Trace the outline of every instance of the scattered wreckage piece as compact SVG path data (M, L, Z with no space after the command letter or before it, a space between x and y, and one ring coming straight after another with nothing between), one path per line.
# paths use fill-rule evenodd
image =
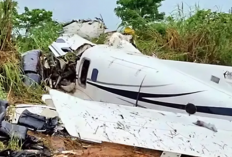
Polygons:
M113 44L118 45L118 43L120 40L124 40L131 43L132 37L133 39L132 35L124 35L118 32L114 32L114 33L111 34L111 33L108 34L107 39L105 42L105 44L107 44L111 46L115 45ZM118 42L115 42L116 41Z
M52 134L56 132L57 130L61 130L63 129L60 125L59 118L55 108L44 105L30 105L20 104L15 106L15 110L13 114L11 115L10 119L12 122L12 123L27 127L30 131L31 130L39 132L43 132L48 134Z
M107 28L105 24L103 19L101 18L97 18L93 20L72 20L72 21L67 23L63 25L63 34L76 34L84 38L89 39L89 40L93 38L97 38L102 34L104 33Z
M14 124L12 124L6 121L3 121L1 122L0 133L5 136L9 139L14 138L16 138L20 140L24 140L26 139L27 131L28 131L27 127L22 126Z
M0 156L7 156L11 157L20 156L32 156L30 155L39 156L51 156L51 154L50 150L45 147L41 141L40 141L36 138L27 134L28 130L28 128L24 126L15 124L12 124L7 121L6 120L6 112L9 105L7 101L4 101L0 100L0 117L1 115L0 136L1 142L6 143L10 143L8 142L15 139L18 144L22 143L21 148L23 149L22 151L4 150L0 152Z
M106 44L110 46L112 46L116 48L118 48L125 51L130 51L134 53L143 54L132 44L131 39L132 41L132 36L128 35L124 35L118 32L113 33L111 36L108 37Z
M25 126L29 129L40 132L46 132L48 134L53 134L55 129L59 122L59 117L47 118L45 116L41 116L36 114L30 113L27 109L23 111L19 118L18 123L20 125Z
M101 142L101 141L121 144L157 150L170 152L193 156L210 157L226 157L232 153L231 141L232 135L232 126L230 121L226 120L195 116L191 116L184 114L179 114L168 112L164 112L153 110L113 104L83 100L55 90L49 90L54 104L61 119L70 135L79 138L83 140ZM203 121L213 123L217 128L217 132L201 127L197 126L193 123L200 119Z
M50 57L45 60L44 69L45 84L54 89L61 89L67 92L71 92L74 91L75 87L76 79L76 64L83 52L89 48L90 48L95 45L91 42L83 38L78 35L67 35L67 34L60 37L54 42L49 46L49 48L52 54Z
M27 129L26 127L13 124L10 123L6 121L6 112L9 105L7 101L0 100L0 119L1 117L0 121L1 125L0 126L0 133L2 137L0 138L5 138L9 139L14 137L21 140L25 140L26 139Z
M87 40L76 34L65 34L65 35L58 37L56 41L52 43L49 47L50 51L56 56L54 57L59 57L63 56L67 54L67 52L75 52L76 55L78 55L82 53L88 48L97 45Z
M51 153L49 152L45 152L45 150L44 149L36 150L31 149L25 150L15 151L8 149L6 150L0 151L0 156L3 157L7 157L5 156L10 157L42 157L40 156L46 157L50 157L51 155Z
M65 90L67 85L69 88L70 84L72 88L70 90L68 87L69 91L72 91L75 86L73 88L73 84L71 83L74 83L76 79L75 72L76 65L75 61L69 60L71 61L68 61L64 58L53 58L51 62L50 60L49 68L44 67L44 79L45 77L44 83L51 88L56 89L63 87L64 87ZM45 60L45 64L47 61L49 60Z
M54 42L49 46L51 53L42 57L42 54L40 50L33 50L26 52L22 55L22 67L24 75L25 75L24 82L26 85L30 86L35 82L39 84L43 83L51 88L58 89L62 89L67 92L71 92L75 89L76 75L76 63L78 60L80 55L87 49L95 45L91 42L83 38L78 35L67 35L67 34L60 37Z
M75 91L76 81L76 74L78 70L76 65L83 53L95 46L100 47L102 46L109 47L113 46L120 50L124 50L129 53L136 53L141 54L141 52L132 45L129 41L131 40L131 36L125 35L116 32L111 35L109 39L108 45L97 45L91 42L76 34L65 34L61 36L54 42L49 46L51 53L43 58L40 50L32 50L27 52L22 55L24 73L26 77L24 83L29 86L34 82L39 84L43 81L43 85L48 86L53 89L61 89L66 92L70 93Z
M67 34L59 37L56 41L52 43L49 47L50 50L56 58L52 59L57 61L57 63L56 70L49 70L50 73L47 74L46 77L49 81L45 84L49 84L50 88L57 89L59 83L61 85L58 87L67 92L71 92L74 91L76 83L76 74L79 69L76 65L83 53L85 53L85 52L93 47L103 47L101 46L109 47L113 46L120 50L122 50L129 53L132 53L143 54L129 42L130 40L130 36L123 35L117 32L113 33L109 39L108 45L97 45L85 39L80 36L75 34L73 35L67 35ZM76 55L71 63L70 60L66 60L66 61L63 59L66 54L71 53ZM57 75L51 75L51 71L55 71ZM67 65L70 65L67 67L73 67L66 69ZM55 80L54 80L52 76L54 76ZM53 85L54 83L52 82L57 82ZM47 75L50 74L50 76ZM56 64L55 62L54 65ZM68 76L73 76L71 77Z
M57 58L47 55L46 57L42 57L41 55L41 51L39 50L33 50L27 52L22 56L24 77L24 82L27 86L31 86L35 83L41 84L42 82L46 85L48 85L52 88L60 88L70 92L75 88L75 78L76 60L72 61L66 61L63 57Z
M7 106L8 108L9 104L8 102L4 100L0 100L0 122L4 120L6 116Z
M27 110L32 113L35 114L39 115L44 116L47 118L50 118L58 116L58 115L55 108L53 107L52 107L45 105L41 105L25 104L20 104L16 105L11 113L10 117L11 123L17 124L19 119L19 118L24 111Z
M22 62L23 72L25 76L24 81L25 84L29 86L35 83L35 82L39 84L41 83L42 78L41 74L43 69L41 61L42 52L39 50L30 50L32 51L28 51L22 54Z

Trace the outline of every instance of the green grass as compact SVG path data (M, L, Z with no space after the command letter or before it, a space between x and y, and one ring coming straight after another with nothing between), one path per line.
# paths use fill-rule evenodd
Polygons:
M226 65L232 65L232 31L231 27L232 21L232 14L216 12L212 12L211 10L201 10L197 8L193 11L191 11L190 17L186 17L183 13L182 9L179 9L177 13L174 16L166 18L163 22L151 24L142 30L136 30L138 37L136 42L139 49L144 53L150 55L155 52L160 58L177 60L204 63Z
M41 49L44 54L48 52L48 46L59 36L58 32L61 28L61 25L57 25L56 23L52 22L47 22L41 27L34 28L30 28L29 35L25 36L19 33L15 33L19 31L14 31L14 39L12 36L12 30L18 30L20 29L14 26L15 16L14 11L15 13L15 5L14 1L10 0L3 0L3 2L0 2L0 31L1 29L0 38L0 99L6 99L12 103L41 103L41 96L45 91L38 85L31 87L24 86L21 65L21 53L34 49Z
M0 31L1 29L0 38L0 99L6 99L13 103L19 102L23 103L28 102L40 102L41 100L41 95L43 92L40 86L34 87L26 87L23 83L22 79L23 77L21 71L21 57L19 51L17 51L18 47L17 48L18 43L23 43L19 40L18 39L15 43L11 37L14 17L13 16L13 4L12 0L4 0L4 1L0 3ZM29 40L28 43L30 43Z
M22 141L16 138L12 137L11 137L9 141L6 143L0 141L0 151L8 149L13 150L14 150L18 151L22 149L22 145L23 145Z

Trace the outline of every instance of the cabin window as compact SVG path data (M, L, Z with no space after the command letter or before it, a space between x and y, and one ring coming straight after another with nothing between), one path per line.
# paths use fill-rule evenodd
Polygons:
M212 75L211 77L211 81L218 84L220 82L220 78L217 77Z
M64 47L60 49L64 52L72 52L72 49L68 47Z
M65 43L65 40L59 38L59 39L56 40L57 43Z
M97 80L98 75L98 71L95 67L92 71L91 80L94 82L98 81Z
M80 85L85 86L86 86L87 76L90 63L90 61L86 59L83 59L81 71L79 81Z

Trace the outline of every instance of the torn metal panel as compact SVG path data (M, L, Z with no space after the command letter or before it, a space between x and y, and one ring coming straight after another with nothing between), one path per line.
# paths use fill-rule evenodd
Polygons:
M88 40L87 40L76 34L71 35L65 34L67 35L64 35L58 38L61 38L69 45L72 50L76 50L83 45L85 45L85 44L93 46L97 44L95 44L93 43Z
M24 126L31 130L39 131L40 132L44 132L48 134L53 134L56 129L56 128L59 123L59 117L57 116L50 118L46 118L46 117L41 115L35 114L31 112L26 109L26 110L23 111L18 120L18 124L22 126ZM49 113L48 115L50 115Z
M131 40L132 40L132 36L130 35L124 35L118 32L116 32L107 37L108 38L106 44L110 46L112 46L116 48L121 49L126 52L126 51L132 54L136 53L138 54L142 54L136 47L132 45Z
M36 105L22 104L18 104L20 105L16 105L12 114L11 116L10 114L10 119L12 122L13 123L18 123L18 120L20 116L23 112L23 111L27 110L35 114L36 114L47 117L48 118L54 117L58 115L55 108L53 107L51 107L43 105Z
M83 100L55 90L50 90L50 94L60 117L70 135L86 140L95 141L102 141L122 144L139 147L171 152L188 155L206 157L226 157L232 154L232 146L231 142L232 136L232 126L230 121L196 116L189 116L186 114L179 114L168 112L163 112L154 110L138 108L127 106L106 103ZM198 119L213 124L217 127L217 133L206 128L197 126L194 124Z
M77 51L78 49L78 52L74 52L78 55L82 53L88 48L94 46L95 44L83 38L78 35L74 34L72 35L66 34L60 37L54 42L49 46L49 48L56 57L58 57L63 56L67 54L67 52Z
M177 153L163 152L160 157L181 157L181 154Z
M40 65L40 61L41 51L39 50L33 50L25 52L22 56L23 64L23 70L24 72L28 72L39 73L39 68L41 68Z
M63 55L67 54L67 51L65 50L69 49L69 51L68 52L73 51L68 47L70 46L66 43L61 43L53 42L49 47L50 51L55 55L55 57L63 56Z
M18 138L20 140L25 140L27 135L28 128L26 127L14 124L12 124L6 121L2 121L1 124L0 128L0 132L1 136L5 135L6 137L13 138Z
M82 22L80 23L86 22L90 22L91 23L96 22L100 22L104 23L103 19L99 18L96 17L95 20L88 19L88 20L81 19L77 20L73 20L69 22L63 24L63 28L64 27L71 24L71 23L76 22ZM108 27L104 26L105 29L108 29L106 28Z
M105 32L106 26L103 20L104 19L96 18L96 20L74 20L70 22L63 25L63 33L66 34L75 34L79 35L84 38L90 39L94 38L98 38L99 36Z
M42 79L42 72L43 70L41 66L42 66L40 60L42 54L40 50L32 50L25 52L22 56L22 66L23 72L25 76L23 79L25 84L28 86L33 85L35 83L40 83Z

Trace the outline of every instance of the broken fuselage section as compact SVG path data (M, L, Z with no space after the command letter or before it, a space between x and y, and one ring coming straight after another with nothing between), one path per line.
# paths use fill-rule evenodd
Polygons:
M75 54L77 58L76 63L76 80L75 89L73 89L75 96L84 99L120 104L138 107L155 109L163 111L168 111L184 113L195 114L203 116L227 119L232 119L232 107L231 102L232 98L231 87L222 76L219 75L221 71L231 70L231 67L222 66L212 73L206 72L210 70L210 66L198 64L197 68L193 68L195 63L180 62L164 60L144 55L137 49L128 42L124 40L116 39L117 42L109 45L96 45L87 40L84 39L77 35L60 36L49 48L57 58L65 55L67 48ZM206 74L202 77L192 70L198 70L201 72ZM212 78L213 73L219 82ZM178 68L181 64L186 67L186 68ZM187 71L186 71L187 67L193 67Z

